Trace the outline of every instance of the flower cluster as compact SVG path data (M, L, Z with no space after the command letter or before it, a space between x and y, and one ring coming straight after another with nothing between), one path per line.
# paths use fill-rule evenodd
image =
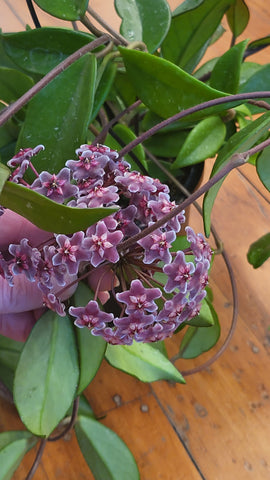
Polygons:
M201 234L196 235L190 227L185 228L189 247L182 251L175 252L173 246L185 218L184 211L168 220L166 216L175 206L175 202L171 201L168 187L158 180L130 170L130 165L113 150L103 145L82 145L76 152L78 160L69 160L57 175L44 171L38 174L32 166L31 158L44 148L40 145L34 149L22 150L8 164L15 168L10 180L21 183L56 202L79 208L119 206L117 212L73 235L54 234L43 245L31 245L28 239L24 238L17 244L11 244L6 252L0 252L0 274L12 287L14 275L25 275L28 281L35 282L43 294L44 304L61 315L65 315L65 304L60 301L61 293L75 282L86 281L94 292L94 298L84 307L70 307L69 312L78 327L88 327L94 335L102 336L108 343L130 345L134 340L138 342L154 342L172 335L179 325L198 315L205 294L212 251ZM23 174L29 166L36 172L36 178L30 186L23 179ZM163 218L163 224L148 234L147 228ZM134 236L134 243L126 241ZM139 235L136 241L136 235L145 231L145 235Z

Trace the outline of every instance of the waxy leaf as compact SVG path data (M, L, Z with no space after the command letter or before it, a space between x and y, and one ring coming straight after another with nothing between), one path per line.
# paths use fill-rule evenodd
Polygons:
M256 241L250 245L249 252L248 250L247 258L250 264L255 268L257 268L261 266L270 256L270 233L267 233Z
M200 313L193 318L189 321L185 322L187 326L200 327L210 327L214 325L215 324L213 312L211 306L212 308L212 306L207 298L203 299L201 308Z
M60 28L50 27L43 27L37 29L14 33L6 33L1 35L3 45L6 53L19 67L29 72L44 75L54 68L58 64L74 52L94 39L95 38L87 33Z
M94 120L98 113L108 96L113 85L117 69L116 65L112 63L108 63L97 85L94 97L93 108L89 122L90 124ZM99 69L97 72L97 78L99 73Z
M155 155L159 157L172 158L177 156L191 130L183 130L181 131L174 131L163 133L159 132L148 139L144 142L144 146L152 152ZM155 169L157 168L155 165Z
M197 65L205 51L225 12L235 0L207 0L194 2L187 0L174 10L170 29L161 47L163 57L179 66L188 72L192 72L195 66Z
M139 472L134 457L124 442L120 439L116 433L92 418L80 415L76 423L75 430L78 442L83 455L95 479L96 480L140 480Z
M226 133L226 128L224 122L217 116L211 116L198 123L192 130L187 137L183 146L177 156L176 160L172 165L171 169L175 169L194 164L199 163L210 157L214 156L222 145L225 139Z
M214 325L206 327L196 327L190 326L185 334L180 346L179 354L181 358L189 359L197 357L203 353L211 349L217 342L219 338L220 334L220 326L217 315L212 305L209 302L208 306L209 308L207 313L205 309L201 314L211 318Z
M147 53L118 47L123 57L128 75L139 97L151 111L164 118L167 118L185 109L215 98L220 98L226 95L222 92L215 90L201 82L168 61ZM188 117L194 120L228 108L228 106L224 106L210 108L205 111L199 112Z
M248 24L249 20L249 10L244 0L235 0L234 4L232 5L226 13L228 23L234 37L236 37L240 35L245 29Z
M6 182L6 181L9 177L11 172L10 172L9 168L8 168L4 165L0 163L0 194Z
M68 159L75 158L75 149L79 147L81 143L85 143L88 129L88 124L92 109L95 88L96 62L95 56L86 54L75 62L55 78L34 97L29 103L24 124L21 130L17 145L17 149L44 144L46 148L35 159L34 164L38 171L46 170L52 173L57 173L65 164Z
M42 229L50 232L59 233L72 233L85 229L99 220L115 212L117 208L110 207L94 208L80 208L70 207L57 203L42 195L21 185L9 182L6 182L0 195L0 204L5 207L10 209L23 216Z
M88 0L35 0L35 3L42 9L49 14L61 19L73 21L78 20L84 16L88 4Z
M145 43L150 53L154 52L160 45L167 33L170 25L171 15L169 6L166 0L114 0L115 6L117 12L122 19L120 30L121 34L129 41L127 42L141 41Z
M256 167L257 173L261 181L266 188L270 191L270 164L269 160L270 152L270 147L266 147L259 155L256 163Z
M211 74L210 81L210 86L216 89L224 91L231 94L236 94L238 91L240 76L241 67L243 59L244 52L247 44L247 40L237 44L230 49L223 55L219 59L215 65Z
M250 76L245 83L241 84L239 91L241 93L252 92L265 91L269 91L270 68L270 64L267 64L259 68L257 72ZM249 108L252 113L256 113L261 112L261 109L253 105L249 105ZM270 98L260 99L260 100L264 100L268 103L270 102Z
M249 44L245 55L246 57L253 54L258 52L267 47L270 45L270 35L267 36L254 41Z
M4 336L0 335L0 377L8 389L12 392L13 386L14 375L20 355L22 349L25 343L16 341Z
M77 339L79 358L79 364L80 372L79 383L77 389L78 396L88 385L92 380L97 372L104 356L107 344L102 337L92 335L89 329L75 327L75 332ZM86 305L94 297L93 292L83 283L81 281L73 297L74 301L74 306L78 307Z
M159 380L169 380L180 383L185 383L184 379L177 369L173 365L160 351L154 348L150 344L142 343L138 343L134 342L132 346L112 345L108 345L105 356L109 363L116 368L136 377L143 382L151 382Z
M0 480L11 480L15 471L18 467L24 456L36 443L37 439L29 432L25 431L9 431L0 434L0 463L1 467L0 472Z
M65 415L73 400L76 391L79 375L77 352L74 333L68 317L59 317L54 311L48 311L41 317L32 330L23 350L16 370L14 382L14 400L22 421L31 432L40 436L48 436L55 428Z
M266 112L266 113L233 135L228 141L222 149L219 154L212 170L211 175L212 176L220 170L225 164L229 162L232 156L236 153L244 152L251 148L265 133L270 128L270 112ZM208 236L210 233L211 217L211 213L216 196L225 178L224 178L217 183L205 194L203 204L203 210L205 234Z
M0 99L8 104L11 103L20 97L34 85L33 79L21 72L15 69L8 68L4 67L0 67Z

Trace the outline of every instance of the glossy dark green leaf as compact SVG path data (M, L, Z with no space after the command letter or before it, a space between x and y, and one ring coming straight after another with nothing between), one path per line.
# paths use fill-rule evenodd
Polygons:
M270 64L266 64L260 68L257 72L250 76L246 82L242 84L239 90L240 93L264 91L269 91L270 68ZM260 113L261 109L252 105L249 105L250 111L253 113ZM260 100L264 100L268 103L270 102L270 98L260 99Z
M177 156L176 160L172 165L172 170L186 166L202 162L208 158L215 156L225 140L226 132L226 128L224 123L219 116L211 116L198 123L191 131L186 139L184 144Z
M251 244L247 255L247 258L250 264L255 268L257 268L261 266L270 256L270 233L268 233L263 236L258 239L258 240Z
M35 3L43 10L51 15L64 20L69 20L71 21L80 20L80 18L84 16L88 4L88 0L52 0L54 1L48 0L35 0Z
M222 92L213 89L193 77L168 61L153 55L147 53L119 47L121 53L130 79L139 97L151 111L164 118L169 117L185 109L206 101L216 98L220 98L226 95ZM205 111L199 112L190 116L193 120L207 116L218 110L217 108L210 108ZM227 108L223 105L220 109Z
M29 72L44 75L52 69L58 64L74 52L94 39L94 37L86 33L67 29L51 27L43 27L37 29L14 33L8 33L2 34L2 41L5 51L12 60L21 68Z
M118 124L113 127L113 132L122 140L123 144L120 144L112 135L108 134L105 143L111 148L120 151L123 146L129 143L137 137L130 128L122 124ZM147 169L147 164L145 160L145 153L143 148L141 144L140 144L134 148L133 152L137 157L143 166ZM138 171L139 167L134 160L130 155L126 155L125 158L131 165L131 169Z
M0 165L0 194L6 182L10 175L10 170L5 165L1 164Z
M74 333L68 317L59 317L55 312L49 311L41 317L34 327L22 351L15 375L14 384L14 400L22 421L31 432L40 436L48 436L62 419L74 398L79 377L78 359Z
M226 13L228 23L234 37L238 36L244 31L248 24L249 20L249 10L244 0L235 0L235 2L229 9Z
M229 162L233 154L247 151L249 149L263 136L270 126L270 112L267 112L259 118L252 122L247 126L233 135L222 149L219 154L213 168L211 175L212 176L220 170L225 164ZM215 199L224 179L222 179L216 184L205 194L203 204L204 227L207 237L210 233L211 217L211 213Z
M160 45L167 33L170 25L171 15L169 6L166 0L114 0L116 10L122 21L120 29L121 34L130 42L139 41L143 41L146 45L150 53L154 52Z
M224 54L220 58L215 65L212 71L210 79L210 86L216 89L224 91L231 94L236 94L238 91L240 76L241 67L243 59L244 52L247 44L247 40L236 44Z
M0 84L1 100L7 103L11 103L20 97L34 85L33 79L21 72L15 69L8 68L4 67L0 67Z
M102 337L92 335L90 331L86 328L81 328L75 327L75 332L77 339L79 358L79 364L80 372L79 383L77 389L78 396L88 385L92 380L97 372L104 356L107 344ZM93 292L83 283L81 281L73 297L74 301L74 306L78 307L80 306L84 306L91 300L93 300Z
M59 233L72 233L85 229L99 220L113 213L116 209L112 207L104 208L80 208L70 207L57 203L42 195L34 191L17 184L10 182L6 182L0 195L0 204L5 207L10 209L23 216L42 229L50 232Z
M197 357L203 353L211 349L217 342L219 338L220 334L220 326L218 318L213 306L209 302L208 307L209 307L208 312L204 308L203 315L212 318L213 325L206 327L196 327L190 326L185 334L181 343L179 353L181 358L189 359Z
M43 144L47 148L36 157L34 162L38 171L45 170L52 172L58 172L65 164L68 159L74 158L75 150L81 143L85 143L90 115L92 110L95 87L96 65L95 55L86 54L75 62L55 78L34 97L29 103L25 120L18 140L17 149Z
M180 373L167 358L158 350L154 348L149 344L139 343L134 342L132 346L112 345L108 345L105 356L109 363L116 368L136 377L143 382L151 382L159 380L169 380L180 383L186 383Z
M144 146L148 149L155 155L159 157L172 158L176 157L184 143L189 133L189 130L183 130L181 131L176 131L163 133L159 133L154 135L144 142Z
M134 457L124 442L111 430L94 419L80 415L76 423L75 430L78 442L83 455L95 479L96 480L139 480L140 476Z
M270 45L270 35L267 36L254 41L249 44L245 54L246 57L253 54L258 52L267 47Z
M113 85L116 73L117 68L115 64L109 63L106 67L97 86L94 97L93 109L89 121L90 124L94 120L98 113L100 109L106 100L108 96Z
M239 82L240 87L247 82L247 80L260 70L262 67L263 69L263 65L253 62L249 62L245 61L241 66L240 77L240 84Z
M25 431L7 431L9 432L0 433L0 480L11 480L15 471L18 467L24 456L36 443L37 439L29 432Z
M126 106L130 105L136 101L136 92L126 72L118 71L115 78L114 87L117 95L120 96Z
M218 26L225 12L235 0L206 0L202 2L193 2L187 0L174 11L170 29L161 47L162 53L164 57L187 71L191 72L199 61Z
M257 159L256 165L257 173L261 181L266 188L270 191L270 164L269 160L270 156L270 147L266 147L260 154Z
M0 335L0 377L1 379L9 390L12 391L13 387L14 374L18 363L21 351L23 347L24 343L16 341L4 336Z

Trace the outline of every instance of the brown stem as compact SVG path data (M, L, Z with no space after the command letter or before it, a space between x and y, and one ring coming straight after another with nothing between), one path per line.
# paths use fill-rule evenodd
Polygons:
M0 115L0 126L2 125L10 118L22 108L37 93L43 88L53 79L78 59L87 53L93 50L99 46L110 41L109 35L105 34L99 38L82 47L67 58L59 64L38 82L21 97L4 110L2 112Z
M59 434L54 436L50 436L47 440L51 442L56 441L62 438L68 434L72 429L73 428L76 421L79 407L80 396L77 396L74 401L73 406L72 415L69 423L65 429Z
M129 113L134 109L138 107L141 103L141 100L138 100L132 104L128 107L115 116L112 120L110 120L107 124L99 133L93 142L94 146L95 145L104 141L108 132L114 124L118 122L124 115Z
M128 41L120 34L116 31L91 7L88 4L87 10L90 15L104 28L115 38L123 45L126 46L128 45Z
M270 98L270 91L265 91L263 92L258 92L244 93L233 95L229 95L225 97L214 99L194 106L180 112L164 120L158 124L154 126L147 131L143 133L127 145L119 152L119 156L123 156L139 144L143 142L163 128L167 126L176 121L186 117L192 114L208 108L232 102L239 102L256 98Z
M130 247L139 240L154 231L158 228L162 226L174 217L179 214L187 207L193 203L198 198L205 193L214 185L229 173L233 169L242 165L248 160L249 156L249 151L242 153L233 155L229 163L224 166L211 178L201 187L179 205L174 208L167 214L152 225L146 228L137 234L120 244L118 248L118 252L124 250Z
M31 480L33 477L40 463L42 456L44 450L47 442L47 439L43 438L40 442L39 448L35 459L33 464L25 479L26 480Z

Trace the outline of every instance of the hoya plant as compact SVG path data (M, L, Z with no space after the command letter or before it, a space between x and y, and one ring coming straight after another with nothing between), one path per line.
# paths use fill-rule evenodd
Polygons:
M167 355L166 340L174 335L179 345L178 358L194 358L214 347L219 339L220 327L208 276L218 247L207 239L211 232L217 241L211 222L211 211L222 182L231 170L248 162L252 163L265 187L269 188L268 166L270 113L269 66L247 61L250 56L269 45L270 37L236 42L249 22L249 10L244 0L185 0L172 12L167 0L114 0L114 7L121 20L119 33L94 11L90 2L80 0L28 1L25 6L31 12L34 28L27 26L25 31L1 34L0 65L0 290L0 380L7 397L12 398L26 430L2 432L0 436L0 479L10 479L26 452L38 443L37 454L27 478L33 477L47 442L61 438L74 427L83 456L96 479L138 480L140 474L132 454L120 438L97 420L83 393L96 374L103 359L115 367L145 382L164 380L184 383L185 379ZM226 15L232 41L222 56L203 62L207 49L224 33L222 23ZM204 235L188 226L185 210L203 195ZM51 15L66 22L66 28L41 26L34 4ZM198 188L204 164L211 156L216 158L210 178ZM227 345L235 327L236 309L231 329L224 344L209 362L214 361ZM229 261L225 258L232 280L235 304L236 291Z

